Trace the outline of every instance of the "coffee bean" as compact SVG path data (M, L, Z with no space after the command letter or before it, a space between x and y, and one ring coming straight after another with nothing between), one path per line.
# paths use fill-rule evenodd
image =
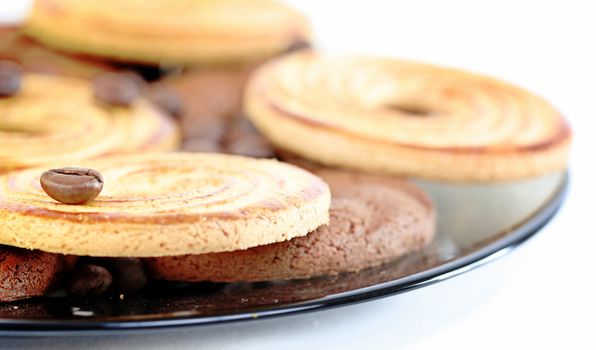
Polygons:
M92 81L95 98L99 101L109 105L120 106L129 106L134 100L140 96L144 84L142 79L130 73L111 73L103 73L94 77Z
M182 109L182 102L180 98L174 90L163 84L154 84L147 90L147 97L170 114L175 117L180 117Z
M40 183L44 191L52 198L60 202L67 204L83 204L94 200L99 194L103 187L103 179L100 173L92 169L68 167L66 168L54 169L44 172L41 176Z
M87 264L78 267L73 271L67 285L67 290L71 295L80 296L99 295L106 291L111 285L113 281L111 273L101 266Z
M0 63L0 97L5 97L14 95L20 90L21 86L21 79L22 71L19 65L11 61L1 60Z
M147 277L144 270L144 266L140 258L107 258L105 262L106 265L112 274L114 282L114 285L118 290L126 292L135 292L143 288L147 282Z

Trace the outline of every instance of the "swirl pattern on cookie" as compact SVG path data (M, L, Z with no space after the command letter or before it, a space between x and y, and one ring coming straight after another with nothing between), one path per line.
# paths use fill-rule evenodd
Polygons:
M535 176L564 169L567 162L571 133L568 124L555 109L542 99L520 88L480 75L418 63L379 58L325 55L307 51L280 58L262 67L250 82L245 97L245 107L249 117L276 146L322 164L450 181L503 181Z
M297 41L308 40L310 36L308 23L305 17L294 10L278 2L269 0L194 0L110 1L36 0L25 27L27 33L49 46L69 51L106 57L126 62L181 64L258 60L283 51Z
M246 250L220 253L164 257L147 259L146 264L154 277L168 280L232 282L245 281L260 281L303 278L360 270L393 260L410 252L420 250L431 242L435 231L435 215L433 207L427 195L413 185L393 177L357 173L325 169L319 169L314 172L330 184L333 195L330 211L330 223L303 237L298 237L289 241L251 248Z
M179 143L179 133L175 122L146 100L142 98L137 99L131 107L115 107L105 106L95 101L90 83L80 79L29 74L23 77L22 88L15 96L0 99L0 173L10 170L50 163L70 163L109 154L175 150Z
M300 168L273 160L262 160L217 154L185 153L151 153L110 157L77 164L100 171L104 180L103 192L90 205L64 205L47 196L39 184L39 176L46 168L34 168L8 173L0 177L0 244L66 254L100 256L131 256L135 257L192 254L236 250L285 240L305 234L328 222L330 195L328 186L319 178Z

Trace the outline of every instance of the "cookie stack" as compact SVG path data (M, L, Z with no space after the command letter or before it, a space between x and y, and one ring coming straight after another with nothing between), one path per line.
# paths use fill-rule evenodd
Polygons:
M482 237L501 230L509 230L512 222L519 222L530 215L549 198L548 188L554 188L561 180L562 171L566 168L571 140L570 127L558 111L540 97L513 85L477 74L415 62L373 57L351 56L305 51L275 60L261 67L251 80L245 96L246 113L259 129L276 146L280 159L304 166L306 160L326 166L409 177L429 192L438 211L438 225L444 234L457 242L470 241L470 237Z
M311 36L307 18L289 7L270 0L121 2L117 1L36 0L24 27L0 31L1 56L0 73L0 277L0 303L44 295L59 287L76 296L138 292L151 280L237 282L300 279L357 271L386 263L428 247L435 235L437 215L432 198L405 178L421 179L442 185L514 183L559 172L565 168L571 135L565 120L545 101L517 87L479 75L416 63L377 58L327 55L308 48Z

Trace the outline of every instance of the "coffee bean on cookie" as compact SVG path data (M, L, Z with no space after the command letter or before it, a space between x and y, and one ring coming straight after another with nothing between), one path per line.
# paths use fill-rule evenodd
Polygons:
M99 101L109 105L120 106L128 106L137 98L141 95L143 84L142 79L130 73L114 73L110 72L97 75L92 81L95 98Z
M11 61L4 60L0 60L0 97L5 97L14 95L20 90L21 84L21 79L22 71L19 65Z
M100 266L88 264L87 265L83 265L74 270L70 277L67 287L69 294L77 296L99 295L106 291L111 285L113 281L112 276L108 270Z
M62 203L69 204L82 204L87 203L95 199L99 194L103 187L103 179L100 173L95 170L84 168L67 167L64 168L48 170L41 175L40 183L44 191L52 198Z

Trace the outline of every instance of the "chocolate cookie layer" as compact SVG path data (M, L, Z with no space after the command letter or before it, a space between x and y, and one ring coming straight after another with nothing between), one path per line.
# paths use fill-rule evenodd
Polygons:
M150 88L156 88L164 86L174 91L179 98L182 105L178 114L182 128L184 140L182 150L196 152L209 152L235 154L259 158L271 158L275 155L271 143L259 133L243 115L241 111L241 102L245 82L252 70L250 67L239 69L198 69L187 71L179 76L175 76L158 83L153 84Z
M30 250L0 245L0 302L6 302L38 296L44 295L54 284L63 270L69 268L74 262L74 257L57 254L48 253L37 250Z
M431 241L434 233L435 214L431 202L423 192L412 185L395 178L319 169L316 173L330 185L332 192L332 202L330 212L330 224L319 228L308 235L283 242L233 252L154 258L145 260L153 277L169 280L230 282L304 278L358 270L377 265L397 258L409 252L421 249Z

